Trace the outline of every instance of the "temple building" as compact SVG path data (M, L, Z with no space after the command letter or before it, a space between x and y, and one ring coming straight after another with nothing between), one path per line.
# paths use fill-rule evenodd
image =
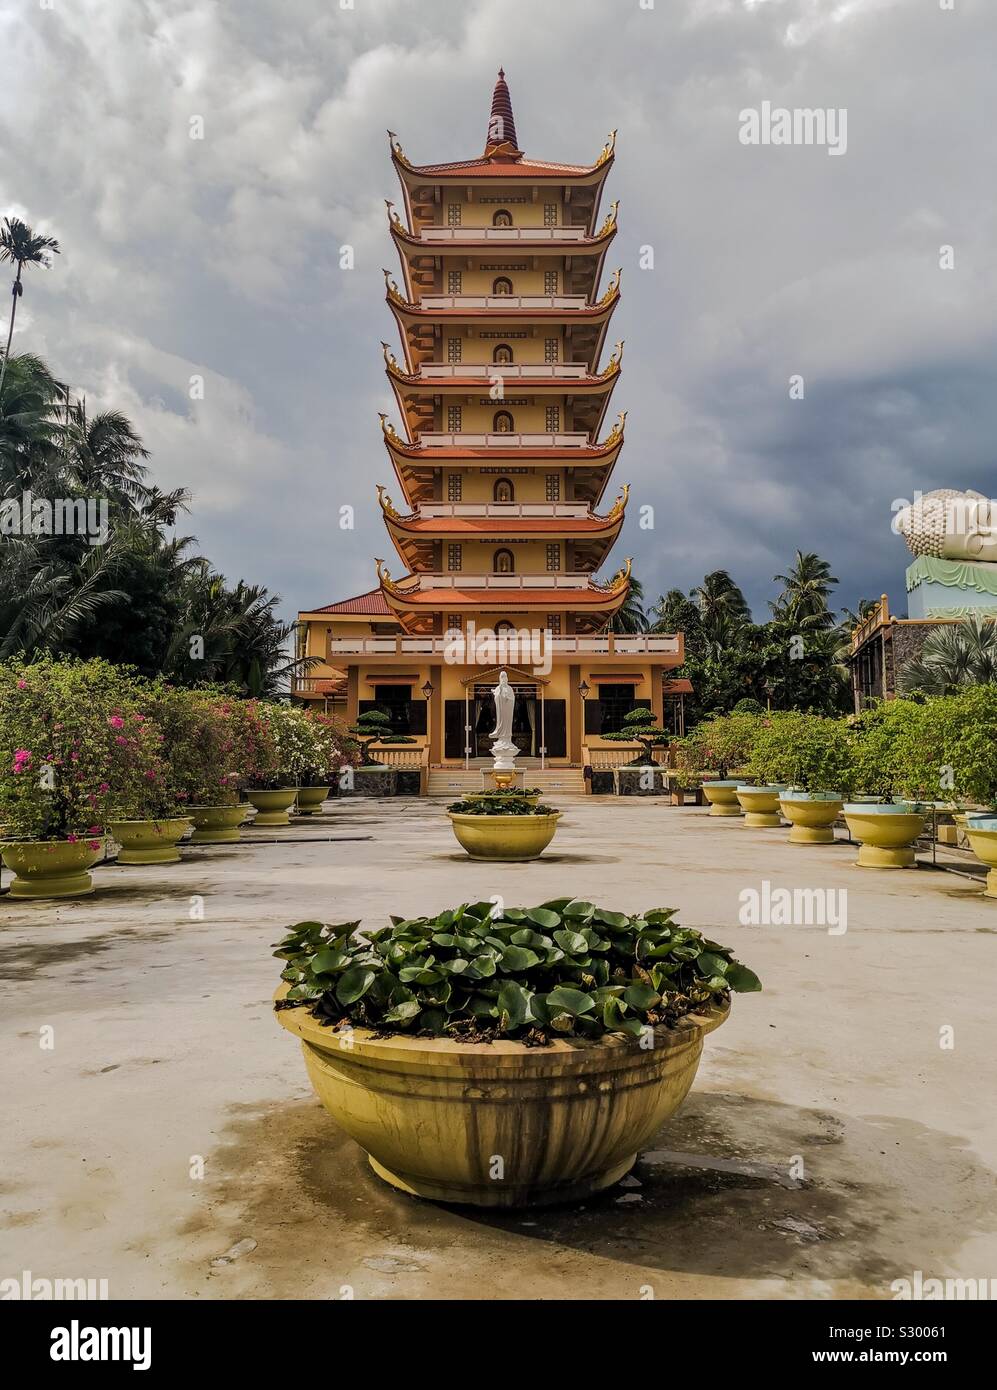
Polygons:
M353 720L362 711L378 707L390 713L393 730L414 737L430 768L467 767L489 756L493 709L489 691L503 667L517 691L513 734L525 764L581 769L601 740L635 705L649 706L666 726L680 732L682 683L666 675L683 661L682 634L613 635L607 628L629 594L629 560L598 578L625 522L629 488L609 486L624 439L625 414L608 423L610 400L622 370L623 344L607 349L611 319L620 299L620 271L602 288L604 261L616 233L617 205L600 215L604 186L614 164L614 136L590 166L528 159L519 145L508 85L499 71L482 156L452 163L415 166L389 131L391 159L401 186L401 210L387 202L388 228L401 264L397 278L386 270L387 300L401 348L381 344L398 420L381 416L381 433L395 483L376 488L387 536L398 560L375 560L377 584L370 592L300 612L299 652L321 659L295 683L294 694Z

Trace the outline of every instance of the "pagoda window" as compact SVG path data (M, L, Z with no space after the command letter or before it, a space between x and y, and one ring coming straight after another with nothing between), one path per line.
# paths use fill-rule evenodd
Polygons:
M556 406L547 406L545 409L545 430L549 433L557 433L560 429L560 407Z
M374 686L375 701L367 708L377 708L388 714L390 721L390 730L392 735L408 735L415 731L412 726L412 685L400 685L386 684Z
M502 276L496 278L493 283L492 290L492 295L511 295L513 291L512 281L507 277Z
M513 223L512 214L506 209L499 209L493 214L492 223L493 227L512 227Z
M544 293L547 295L556 295L558 292L558 273L555 269L544 272Z
M561 556L560 545L557 543L550 543L546 545L546 568L548 572L556 572L560 570Z
M461 225L461 208L460 204L449 204L447 210L447 224L452 227L457 227Z
M601 708L601 733L617 732L622 728L625 717L635 706L634 693L636 687L632 684L600 684L598 704Z
M559 340L556 338L546 338L544 346L544 359L545 363L557 363L559 360Z
M501 549L495 552L493 559L493 572L496 574L513 574L515 571L515 563L513 553L509 550L505 549Z
M515 626L510 620L500 620L495 624L494 629L496 635L511 633L517 632Z
M548 502L559 502L561 499L561 480L559 474L547 474L545 478L545 500Z
M447 549L447 566L449 572L459 572L462 568L462 546L459 544L450 543Z
M544 203L544 227L552 227L557 225L558 204L554 203Z
M462 407L458 406L449 406L447 410L447 429L449 433L460 433L462 429Z
M462 359L462 340L458 337L449 337L447 340L447 354L448 362L453 363L460 363Z
M500 364L513 364L513 348L509 345L504 343L496 346L493 351L492 357L493 363Z
M548 631L553 635L561 635L561 614L548 614L546 617L546 626Z
M458 270L448 270L447 284L448 294L455 295L460 295L462 292L462 272Z
M448 493L448 501L452 503L458 503L462 501L462 474L451 473L448 477L447 485Z
M510 503L514 501L514 487L511 481L507 478L500 478L496 480L493 489L493 498L495 502L502 503Z
M493 419L493 432L497 433L514 432L514 422L512 414L508 411L502 410L496 412Z
M462 616L458 614L452 614L447 616L447 633L462 634Z

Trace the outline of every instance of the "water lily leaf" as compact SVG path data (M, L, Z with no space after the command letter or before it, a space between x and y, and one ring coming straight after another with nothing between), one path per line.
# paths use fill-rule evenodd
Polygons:
M607 1031L614 1031L623 1021L623 1012L625 1005L617 998L612 996L605 999L602 1006L602 1017L603 1025Z
M579 932L568 929L553 932L554 942L570 955L579 955L587 953L589 947L585 936Z
M457 942L457 937L450 933L441 932L434 933L431 939L434 944L444 948L452 948L456 946Z
M384 1014L384 1021L389 1022L410 1024L419 1016L422 1010L421 1004L416 1000L406 1000L396 1005Z
M646 1011L662 1001L659 993L649 985L642 983L635 983L625 990L623 996L625 1002L634 1008Z
M313 974L317 975L334 973L345 968L351 958L349 954L344 951L327 948L318 952L311 960L310 965Z
M547 1005L550 1011L562 1011L575 1016L580 1015L593 1011L595 1007L595 1001L590 994L572 988L568 986L558 986L547 995Z
M347 1006L359 1000L370 988L376 978L376 974L374 970L361 966L354 966L344 972L339 979L336 989L336 996L342 1005Z
M298 1000L315 998L325 993L328 985L312 982L305 982L292 986L287 994L286 998Z
M454 975L460 975L467 971L470 963L466 958L460 957L456 957L450 960L440 962L440 969Z
M560 917L556 912L545 908L535 908L528 911L526 915L528 920L546 930L552 930L560 926Z
M604 909L596 909L595 914L595 920L606 925L615 930L623 930L630 926L630 919L625 914L608 911Z
M514 945L509 945L504 952L500 961L501 968L505 971L512 973L527 970L540 963L540 956L530 948Z
M491 955L482 954L475 957L472 963L473 968L478 978L486 978L495 975L497 967L495 958Z
M574 1025L574 1016L567 1012L559 1012L551 1015L549 1025L554 1031L562 1033L566 1033L571 1031Z
M540 906L544 909L547 909L560 914L567 905L572 899L568 897L547 901Z
M423 1009L419 1021L420 1031L426 1031L436 1034L442 1034L446 1020L446 1015L441 1009Z
M762 990L762 985L760 979L752 970L737 961L730 963L726 973L726 984L735 992L752 992Z
M524 988L513 980L504 980L499 989L497 1004L504 1032L520 1027L525 1021L529 1012L530 996Z
M524 928L513 932L510 939L513 945L540 948L551 946L550 938L528 928Z
M712 952L703 951L696 960L696 966L699 971L706 976L725 975L729 968L730 962Z
M563 917L572 919L589 920L595 914L595 908L592 903L582 900L571 900L565 906L562 913Z

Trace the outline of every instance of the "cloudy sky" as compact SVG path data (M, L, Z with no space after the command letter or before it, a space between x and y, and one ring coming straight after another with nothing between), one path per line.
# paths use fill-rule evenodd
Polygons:
M52 271L30 274L14 347L39 351L95 405L125 409L150 446L155 482L194 490L189 528L221 570L279 590L289 613L372 587L372 555L387 553L374 484L391 481L376 412L394 409L377 342L391 333L380 267L393 264L383 199L397 197L384 128L395 129L409 158L424 163L480 155L495 69L506 67L521 145L536 158L589 163L618 126L617 159L607 194L621 200L621 230L610 258L625 269L613 336L627 338L625 369L612 406L631 412L618 478L633 482L630 518L614 558L630 553L650 595L696 583L709 568L729 567L761 615L796 547L819 550L841 580L841 603L887 591L901 612L906 548L889 530L891 501L934 486L975 487L993 497L997 404L993 54L997 21L991 0L588 0L193 0L0 0L0 208L58 237L64 250ZM772 105L847 109L847 150L741 144L739 112ZM639 530L635 503L654 506L655 529ZM339 530L339 507L356 507L356 530ZM338 268L343 243L355 246L356 269ZM954 248L954 269L940 268L940 247ZM790 399L792 376L804 377L804 399ZM189 399L194 376L204 377L204 400ZM654 269L638 266L644 246L653 247Z

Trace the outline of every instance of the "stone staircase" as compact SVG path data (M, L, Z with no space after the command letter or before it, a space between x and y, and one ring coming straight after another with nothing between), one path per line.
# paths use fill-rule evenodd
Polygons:
M553 800L558 795L582 795L586 791L581 767L557 767L540 770L539 764L521 760L518 765L524 769L526 786L540 788L543 796ZM446 797L453 800L482 791L481 765L473 766L469 769L433 767L429 772L428 793L429 797Z

